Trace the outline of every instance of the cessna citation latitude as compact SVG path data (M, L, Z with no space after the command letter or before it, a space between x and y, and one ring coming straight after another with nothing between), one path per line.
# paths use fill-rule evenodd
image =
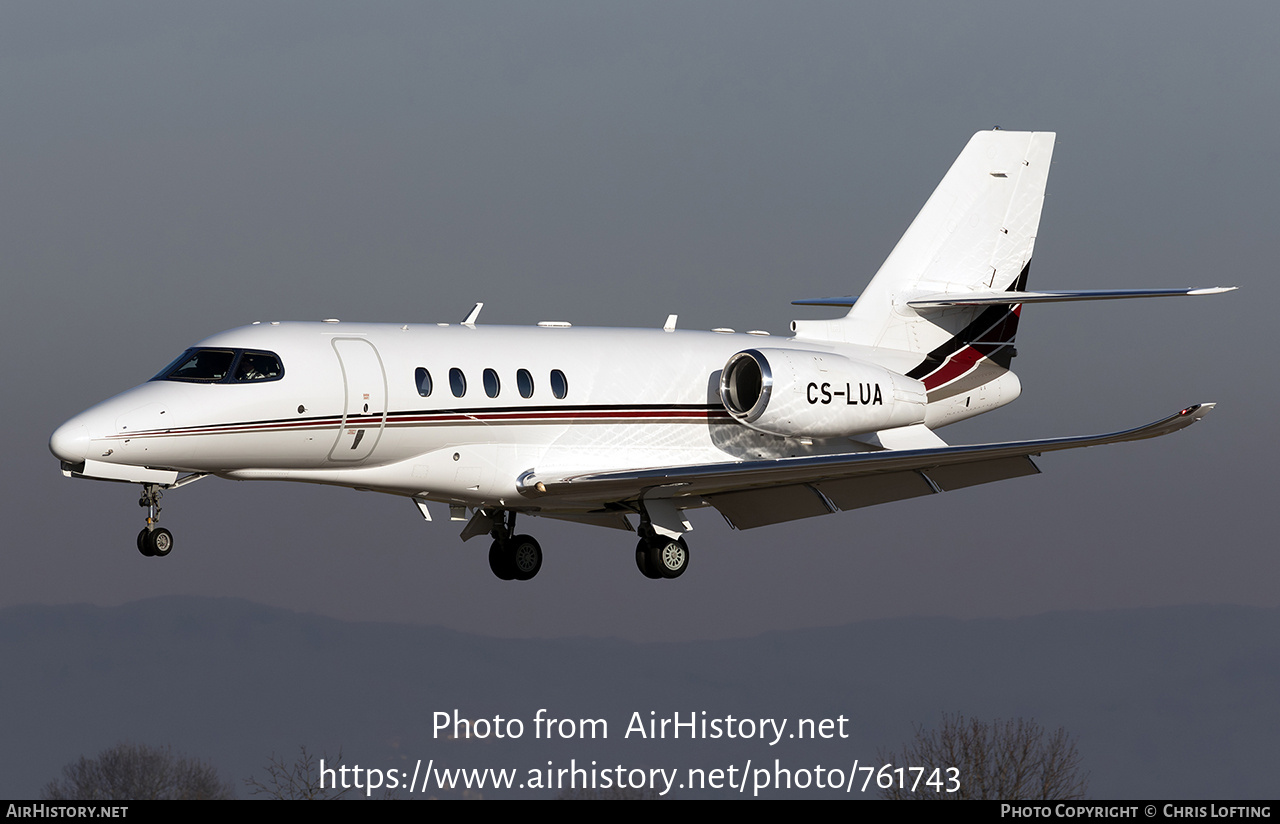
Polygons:
M841 318L792 321L790 338L752 332L678 330L674 314L661 329L594 329L547 321L527 328L479 325L480 303L461 324L404 324L260 322L212 336L185 351L155 377L72 418L54 432L49 443L66 476L140 484L148 516L136 544L144 556L167 556L175 539L157 523L161 493L211 475L228 479L302 481L390 493L410 499L429 521L428 501L446 504L464 539L490 535L490 569L501 579L529 580L539 572L544 554L535 538L515 532L518 515L535 515L637 532L636 565L649 578L678 578L689 564L686 510L711 506L735 528L746 529L1039 473L1031 457L1045 452L1150 438L1180 430L1205 416L1213 404L1197 404L1146 426L1110 434L951 447L934 432L941 427L1006 405L1020 395L1020 381L1010 369L1022 306L1033 303L1219 293L1229 288L1034 292L1026 287L1055 134L996 131L975 134L861 295L796 302L848 309Z

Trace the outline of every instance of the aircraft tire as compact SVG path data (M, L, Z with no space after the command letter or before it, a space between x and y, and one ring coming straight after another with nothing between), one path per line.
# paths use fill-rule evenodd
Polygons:
M507 552L513 572L513 576L516 580L525 581L529 580L536 576L542 566L543 554L539 544L532 536L522 534L514 536L508 544Z
M652 579L658 579L662 577L661 573L656 571L656 568L650 565L650 555L651 555L649 542L642 538L638 543L636 550L636 563L639 570L646 577Z
M502 580L511 580L515 579L514 558L507 544L503 540L495 539L491 545L489 552L489 564L494 575Z
M143 541L148 555L155 557L165 557L172 551L174 540L171 532L163 528L157 528L149 531L144 530L147 534Z
M683 538L659 539L654 546L654 563L663 578L674 579L682 575L687 568L689 561L689 550L687 544Z
M149 530L144 528L137 536L137 550L144 556L149 557L153 557L153 553L148 549L147 540Z

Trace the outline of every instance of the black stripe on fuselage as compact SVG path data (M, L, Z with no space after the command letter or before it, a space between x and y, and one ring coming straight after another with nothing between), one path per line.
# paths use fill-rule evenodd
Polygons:
M600 416L601 422L618 421L624 422L629 418L649 420L666 418L674 420L689 417L703 419L729 416L723 406L702 404L586 404L580 405L555 405L456 408L388 412L385 416L386 424L431 424L433 419L445 423L463 423L470 421L489 424L508 422L518 424L572 420L576 416ZM268 419L227 423L214 423L187 427L118 434L113 437L145 437L149 436L218 434L239 431L276 431L381 425L385 419L382 414L352 416L321 416L306 418Z

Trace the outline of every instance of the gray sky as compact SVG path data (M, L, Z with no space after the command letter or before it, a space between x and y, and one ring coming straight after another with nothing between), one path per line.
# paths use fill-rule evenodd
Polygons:
M713 638L895 615L1012 616L1057 609L1204 603L1278 605L1272 506L1276 369L1268 364L1277 294L1273 238L1280 76L1274 41L1280 14L1273 4L778 3L303 3L6 3L0 7L0 233L5 395L18 428L0 490L9 533L0 603L119 603L158 594L228 595L345 618L409 621L503 636L614 635L640 639ZM459 542L456 523L423 523L406 500L318 487L205 481L165 496L164 522L178 537L172 557L144 560L133 547L142 519L134 487L63 479L45 444L57 424L101 399L145 380L195 339L257 319L458 320L480 299L485 322L655 326L677 311L683 327L785 330L791 318L823 315L787 305L793 299L859 292L974 130L996 126L1059 132L1030 286L1064 288L1241 285L1240 293L1196 300L1028 307L1019 338L1020 401L941 435L955 443L1102 432L1144 423L1198 400L1221 403L1204 423L1165 439L1044 457L1041 476L739 534L711 510L694 513L691 571L678 582L649 582L634 569L632 535L541 520L523 522L547 550L543 570L532 584L499 583L487 570L487 541Z

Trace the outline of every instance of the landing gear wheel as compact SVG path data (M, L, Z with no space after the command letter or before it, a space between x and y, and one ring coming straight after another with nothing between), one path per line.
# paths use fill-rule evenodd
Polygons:
M649 557L648 562L651 568L658 572L660 577L671 579L679 577L687 568L689 560L689 551L686 543L683 538L671 538L659 537L649 545Z
M516 535L507 544L511 567L514 572L514 579L523 581L530 580L537 574L541 567L543 558L540 546L534 538L528 535Z
M650 579L658 579L662 577L661 573L655 567L651 567L649 561L649 544L643 537L638 543L636 549L636 563L640 572Z
M171 552L174 540L171 532L163 528L156 528L152 530L143 530L143 534L138 537L143 546L143 554L160 558L166 556Z
M140 553L147 557L153 557L154 553L148 549L147 541L149 530L145 528L137 535L137 548Z
M489 552L489 564L494 575L502 580L512 580L516 577L514 559L506 542L496 538L491 545Z

